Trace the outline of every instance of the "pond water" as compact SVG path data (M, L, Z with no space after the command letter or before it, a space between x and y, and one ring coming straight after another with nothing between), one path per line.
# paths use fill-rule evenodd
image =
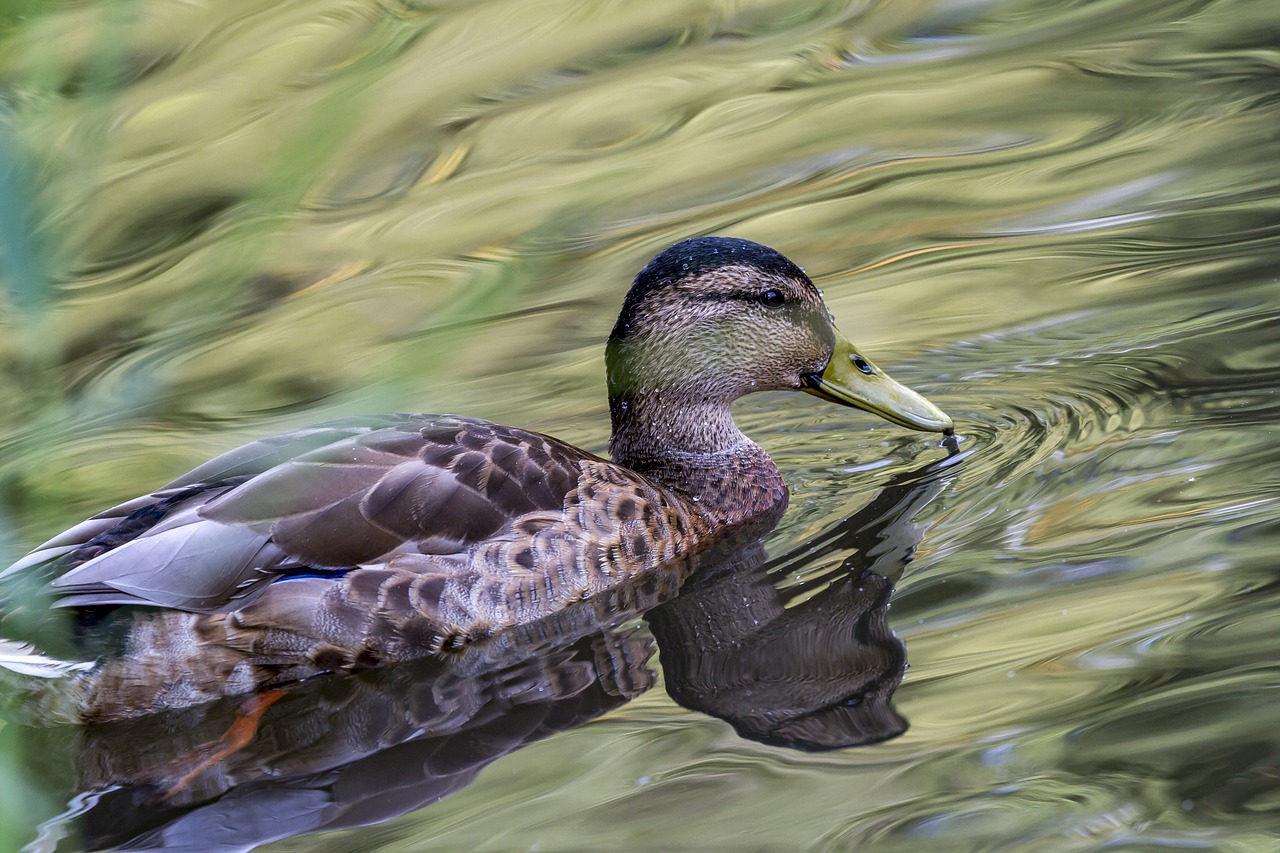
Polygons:
M0 727L0 846L306 850L1280 850L1280 195L1280 4L1242 0L975 0L326 2L113 2L13 4L0 14L0 257L6 263L0 341L0 556L15 557L60 529L252 438L337 416L398 410L466 413L547 432L599 453L608 443L602 348L630 278L660 248L691 234L731 234L772 245L807 268L849 338L956 418L961 450L803 395L755 394L737 405L738 423L777 459L792 489L791 509L763 542L696 574L686 592L639 590L626 608L485 648L442 676L431 665L305 685L268 709L254 745L161 799L189 771L180 761L235 719L234 704L113 727ZM779 713L811 714L778 735Z

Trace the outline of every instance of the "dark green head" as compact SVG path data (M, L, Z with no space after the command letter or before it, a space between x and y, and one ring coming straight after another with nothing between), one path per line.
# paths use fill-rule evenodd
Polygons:
M894 381L868 361L838 332L817 288L800 267L775 250L747 240L722 237L703 237L682 241L661 252L641 270L626 297L606 350L610 399L617 425L618 402L657 392L676 398L731 401L751 391L795 389L846 405L862 408L903 426L930 431L950 430L952 420L921 396Z

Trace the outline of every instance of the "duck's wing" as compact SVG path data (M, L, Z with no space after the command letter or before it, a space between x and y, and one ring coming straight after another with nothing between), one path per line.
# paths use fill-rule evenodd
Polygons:
M122 504L52 540L5 573L44 563L57 576L52 585L61 606L147 604L201 613L243 606L268 583L283 576L309 573L340 574L354 566L376 564L400 552L455 554L498 533L526 512L560 510L581 476L581 462L596 458L552 438L471 418L405 414L370 425L340 422L265 439L224 454L146 497Z
M336 421L261 439L224 453L149 494L129 500L101 512L48 540L0 573L1 582L37 565L63 572L89 559L84 553L66 560L58 559L90 544L100 553L133 538L128 527L144 529L153 525L160 515L170 514L174 505L202 492L208 501L214 491L224 491L227 485L243 481L304 453L382 428L393 426L398 422L389 418L378 421Z

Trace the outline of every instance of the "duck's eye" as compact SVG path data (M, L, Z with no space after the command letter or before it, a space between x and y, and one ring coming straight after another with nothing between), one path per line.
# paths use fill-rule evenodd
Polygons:
M783 306L786 301L785 297L780 291L773 289L769 289L760 294L759 298L761 303L767 307L772 308L777 308Z
M875 370L869 362L859 354L855 353L850 356L850 359L856 368L861 372L868 375L874 374Z

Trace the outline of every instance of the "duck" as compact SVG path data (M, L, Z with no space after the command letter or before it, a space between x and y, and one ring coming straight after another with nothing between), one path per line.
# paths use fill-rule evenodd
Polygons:
M604 350L611 432L607 459L537 432L458 415L402 414L330 422L255 441L217 457L150 493L117 505L53 537L0 574L0 585L18 578L42 585L53 609L73 612L75 637L111 637L93 652L116 662L97 668L97 689L116 696L104 719L155 706L158 684L172 707L250 691L324 672L348 671L448 652L540 619L693 555L733 531L775 522L787 505L788 489L778 465L734 423L730 404L747 393L792 389L867 412L909 429L953 434L953 420L926 398L889 377L838 331L817 287L800 267L776 250L745 239L711 235L680 241L660 252L635 276Z

